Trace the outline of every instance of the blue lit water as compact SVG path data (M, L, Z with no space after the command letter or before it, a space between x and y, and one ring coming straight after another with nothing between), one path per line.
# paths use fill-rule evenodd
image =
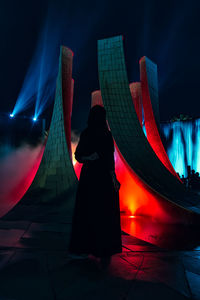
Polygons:
M197 172L200 172L200 118L195 120L187 121L178 121L171 123L165 123L161 124L161 130L163 134L165 147L170 160L175 170L181 175L187 176L187 167L188 165Z

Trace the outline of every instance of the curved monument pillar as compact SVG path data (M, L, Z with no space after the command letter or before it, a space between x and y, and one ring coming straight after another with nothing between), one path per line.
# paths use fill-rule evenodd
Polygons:
M133 102L139 121L142 127L142 99L141 84L138 82L134 82L130 84L130 89ZM91 107L92 107L95 105L99 105L103 106L103 102L100 89L92 92L92 96Z
M176 212L177 222L189 222L193 219L199 219L200 208L199 203L199 197L195 194L190 192L180 183L178 179L169 172L159 159L151 147L144 134L140 124L135 110L132 101L127 75L123 50L123 40L121 35L116 37L98 41L98 62L100 86L103 103L107 111L107 118L114 138L122 159L132 175L146 191L148 191L152 196L163 208L167 212L169 217ZM141 207L138 213L142 214L149 213L151 216L151 204L149 201L148 205Z
M146 134L147 134L147 138L152 148L160 160L169 171L170 172L181 181L179 177L173 167L169 159L162 142L160 136L159 129L158 131L159 125L159 116L158 93L158 88L157 69L157 65L152 62L151 60L144 56L140 60L140 75L142 94L142 99L144 114Z
M39 169L30 188L31 192L40 191L42 201L51 201L51 199L56 198L60 196L67 191L76 187L77 180L72 163L71 152L71 115L72 111L73 89L72 70L73 54L71 50L62 46L60 50L59 64L59 68L56 86L56 90L54 108L47 141L43 157Z
M35 177L27 192L21 200L18 205L31 203L50 202L55 201L59 206L59 200L62 198L69 209L73 208L74 202L73 197L69 196L70 192L74 193L77 185L77 180L72 163L71 154L71 118L73 95L72 65L73 59L73 54L71 50L63 46L60 49L59 68L56 85L55 99L52 117L49 131L43 156Z

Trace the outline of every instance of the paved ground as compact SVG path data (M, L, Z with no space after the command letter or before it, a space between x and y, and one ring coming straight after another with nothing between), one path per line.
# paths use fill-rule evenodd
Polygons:
M62 213L56 213L52 210L48 211L46 207L39 210L34 207L23 207L18 214L11 215L0 222L0 300L30 300L34 299L49 300L54 299L58 300L107 299L168 299L200 299L200 250L186 251L165 250L126 234L122 234L123 244L123 253L113 256L108 270L101 270L98 262L94 257L87 260L73 260L68 257L67 249L69 238L71 218ZM31 211L34 216L31 220L26 217Z

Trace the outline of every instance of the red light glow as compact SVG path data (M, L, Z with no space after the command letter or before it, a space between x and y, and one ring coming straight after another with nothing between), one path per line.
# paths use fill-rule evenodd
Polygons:
M160 136L157 125L155 120L154 113L152 107L149 90L148 83L148 79L147 75L145 57L144 57L140 59L140 72L142 92L142 98L144 114L145 122L145 127L148 141L157 156L163 164L169 171L172 174L180 181L181 181L179 177L175 171L169 159L162 142Z
M0 197L0 218L4 215L18 203L24 195L30 186L36 174L40 164L43 154L46 145L43 144L34 149L29 148L25 147L14 152L7 156L0 164L0 175L1 179L0 188L1 192Z
M116 148L115 153L115 168L117 177L121 184L119 193L120 199L120 211L122 212L131 219L134 219L138 216L149 216L162 221L163 222L168 222L172 223L174 220L166 211L162 206L162 201L161 197L154 192L133 172L127 167L126 163L115 145ZM82 165L74 160L74 167L78 180L79 178ZM72 149L73 153L74 153L76 146L73 142Z
M138 176L127 167L126 163L123 158L116 146L115 157L115 165L116 173L117 177L121 184L120 193L120 210L122 211L131 218L133 218L138 215L147 215L153 217L158 218L158 216L165 219L169 218L160 205L157 198L145 184L141 180Z
M117 177L121 184L119 193L120 197L120 211L125 213L130 219L134 219L135 216L149 216L159 220L162 222L166 222L173 223L175 219L172 215L170 210L170 214L163 201L163 197L151 189L148 185L143 182L140 178L134 171L130 169L120 152L115 143L115 168ZM138 82L130 85L131 92L134 106L141 125L142 125L142 114L141 110L142 105L141 92L141 86ZM97 105L103 105L103 103L100 90L92 92L92 97L91 106ZM80 164L75 164L75 171L79 179L81 167ZM162 144L162 150L166 153L164 148ZM177 210L174 208L175 212ZM162 143L160 139L161 145ZM164 202L166 202L165 198Z

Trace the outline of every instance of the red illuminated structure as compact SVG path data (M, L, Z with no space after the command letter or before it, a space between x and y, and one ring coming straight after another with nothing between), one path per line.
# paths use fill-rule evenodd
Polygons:
M71 147L71 119L73 95L73 89L74 83L72 78L72 74L73 52L68 48L62 46L60 50L59 65L59 69L57 79L55 101L49 133L42 161L36 176L30 188L30 192L34 195L34 192L39 190L41 194L41 201L47 202L59 197L70 189L75 188L77 183L77 179L75 173L72 162Z
M146 57L142 57L140 60L140 75L142 95L142 99L144 115L147 138L151 146L155 153L166 168L175 176L180 180L180 179L173 167L168 157L162 142L160 136L158 128L159 124L158 98L158 89L157 70L157 66L150 60Z
M4 216L7 213L20 201L29 188L37 172L45 149L45 145L40 145L34 149L30 149L26 147L13 152L4 159L1 163L0 169L1 185L3 182L3 186L1 186L0 201L0 217ZM12 174L12 176L9 175Z
M147 215L158 219L158 216L167 222L174 222L173 218L169 216L165 210L162 205L163 200L159 196L151 192L153 191L147 187L133 171L128 167L115 143L115 166L117 177L121 184L120 192L120 211L125 212L127 216L142 215ZM142 112L141 104L141 89L136 91L134 90L142 87L137 84L132 83L130 86L131 94L133 98L134 107L137 113L138 120L140 116L140 122L142 122L141 116L138 112ZM101 95L101 91L93 91L92 95L91 108L95 105L99 105L103 106L103 101ZM149 211L149 206L151 208Z
M151 109L150 116L146 111L145 118L150 122L156 121L153 114L154 108L150 107L152 97L149 91L151 75L141 75L142 85L135 83L129 87L124 58L122 37L114 37L114 38L98 41L98 57L99 75L101 91L95 91L92 96L92 105L97 104L104 105L106 109L108 122L114 138L116 150L115 156L117 176L121 183L120 194L120 207L123 212L130 217L139 216L151 216L163 222L175 223L179 222L186 223L199 219L200 208L197 204L199 200L198 196L188 191L161 161L158 154L151 144L157 142L152 138L149 124L148 131L148 141L142 130L141 103L144 97L145 106L144 111ZM51 201L60 197L72 189L76 190L77 179L73 167L71 153L71 119L73 92L72 69L73 53L67 48L61 47L54 108L48 137L43 157L38 172L39 160L34 171L35 177L27 194L27 198L40 194L40 201ZM74 162L76 174L80 173L80 166ZM163 156L163 150L159 143L160 151ZM69 206L73 207L71 200L73 196L70 200ZM26 201L26 196L22 200Z
M163 203L162 197L154 193L149 187L144 184L134 171L129 168L126 162L120 152L115 142L115 166L117 177L121 184L121 187L119 192L120 196L120 210L130 217L134 217L136 215L143 215L150 216L156 218L161 218L167 222L174 222L174 220L165 209ZM96 91L92 93L92 97L91 106L98 105L102 105L103 107L103 102L100 91ZM140 103L140 109L141 109L141 100L140 101L135 100L135 108L139 106L136 101ZM138 120L140 115L139 114L140 110L138 108ZM138 96L138 90L135 94ZM133 84L131 84L132 88L133 91ZM140 85L136 84L137 88ZM137 98L135 97L133 101Z
M146 189L139 178L127 167L126 163L123 159L117 146L115 142L115 166L117 177L121 184L120 192L120 210L131 216L135 215L140 214L140 207L147 207L151 206L151 210L150 212L143 210L142 214L154 216L155 218L159 215L160 216L169 222L173 221L167 215L158 202L152 194L150 190ZM135 106L135 109L142 125L141 112L142 114L141 101L141 87L137 82L136 86L134 83L129 86L132 92L133 102ZM103 101L101 95L101 91L93 91L92 95L91 108L95 105L99 105L103 106Z
M199 220L200 207L197 195L187 191L180 181L169 170L168 165L165 165L163 159L165 151L162 147L162 142L158 139L159 135L157 130L156 136L158 143L158 148L154 145L149 145L156 141L150 138L149 143L144 134L136 111L131 94L127 77L123 49L122 36L112 38L98 41L98 60L99 76L102 100L107 112L107 119L114 138L117 151L117 160L116 167L117 175L122 184L120 194L120 209L130 215L144 215L154 217L163 222L181 222L186 223ZM148 100L151 105L151 99L147 89L152 87L149 82L144 85L143 74L142 76L143 83L141 88L145 90L144 97L149 97ZM147 118L149 122L149 131L151 122L155 121L153 114L153 109L151 106L151 115L146 114L145 119L145 123ZM144 110L148 110L147 105ZM152 79L149 75L148 80ZM167 156L166 161L169 161Z
M138 82L134 83L131 83L130 85L130 89L133 101L134 106L140 123L142 127L142 99L141 84ZM99 90L95 90L97 91L92 92L92 96L91 107L92 107L95 105L99 105L103 106L102 96L101 95L101 91Z
M72 72L73 54L71 50L65 47L60 47L59 68L57 79L55 101L48 137L45 142L38 155L35 159L34 164L30 169L26 176L15 188L12 192L12 196L7 199L6 209L0 209L0 217L6 213L21 200L17 207L22 204L31 203L36 198L37 202L59 201L60 197L61 197L70 191L75 192L78 181L72 164L71 149L71 119L73 96L73 87L74 83L72 79ZM69 199L65 196L69 209L73 210L74 196Z

